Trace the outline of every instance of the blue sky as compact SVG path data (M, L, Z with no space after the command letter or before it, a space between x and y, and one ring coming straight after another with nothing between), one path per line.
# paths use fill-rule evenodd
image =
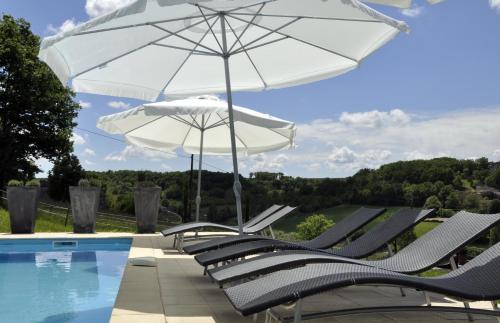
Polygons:
M448 0L432 6L423 1L416 0L411 10L406 11L374 5L379 10L397 19L406 21L412 29L410 35L402 34L367 59L357 70L332 79L292 88L254 93L235 93L234 100L236 104L254 109L296 122L298 126L297 149L241 158L241 169L244 174L258 170L281 171L290 175L308 177L339 177L349 175L363 167L375 167L391 161L442 156L469 158L485 156L493 160L500 160L500 6L500 0ZM189 166L187 159L139 149L76 129L75 134L75 151L85 168L91 170L125 169L184 170ZM0 11L24 18L31 22L33 31L43 37L107 11L130 0L1 0ZM98 118L142 103L136 100L85 94L77 96L83 107L77 120L80 128L101 132L94 127ZM207 163L223 170L231 171L230 159L223 157L207 157ZM51 167L46 161L39 161L45 170ZM208 170L216 170L207 164Z

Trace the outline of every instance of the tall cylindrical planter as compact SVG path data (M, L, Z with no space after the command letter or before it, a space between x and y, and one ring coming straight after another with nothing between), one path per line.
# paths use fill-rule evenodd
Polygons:
M9 186L7 189L8 211L9 209L11 232L14 234L19 234L34 233L40 189L39 187L35 187Z
M160 199L161 187L148 187L146 188L136 188L134 192L134 200L135 212L137 224L137 233L155 233L158 217L160 203Z
M70 196L73 221L73 233L95 233L96 214L98 210L99 202L100 189L96 187L86 187L72 186L69 188L70 192Z

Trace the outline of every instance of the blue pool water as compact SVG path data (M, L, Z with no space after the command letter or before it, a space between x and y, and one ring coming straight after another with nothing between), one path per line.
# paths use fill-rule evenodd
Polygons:
M132 239L119 239L44 239L0 240L0 322L73 323L93 323L108 322L110 317L128 256Z

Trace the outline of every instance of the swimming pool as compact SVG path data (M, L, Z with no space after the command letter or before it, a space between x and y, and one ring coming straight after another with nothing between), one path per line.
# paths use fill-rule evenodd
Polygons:
M132 240L128 238L112 239L18 239L0 240L0 322L74 323L103 322L109 321L127 259Z

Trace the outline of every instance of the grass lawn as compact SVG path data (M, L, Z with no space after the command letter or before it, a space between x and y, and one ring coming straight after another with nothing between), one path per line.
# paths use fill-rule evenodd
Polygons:
M349 205L345 204L326 209L313 213L319 214L323 214L333 221L334 223L338 223L338 222L358 209L362 205ZM296 231L296 226L306 218L309 214L295 212L278 221L272 228L286 232L291 232ZM384 207L388 210L385 213L369 223L364 228L365 230L369 229L393 215L400 207ZM428 222L423 222L415 227L415 232L418 238L419 237L437 226L440 223ZM375 208L379 206L371 206Z
M40 211L37 217L35 229L35 232L72 232L72 219L70 218L66 227L64 224L65 220L64 215L53 215ZM123 221L119 221L115 220L98 218L96 226L96 231L105 232L135 232L136 229L135 224ZM5 233L10 232L10 221L8 213L5 209L0 208L0 232Z

